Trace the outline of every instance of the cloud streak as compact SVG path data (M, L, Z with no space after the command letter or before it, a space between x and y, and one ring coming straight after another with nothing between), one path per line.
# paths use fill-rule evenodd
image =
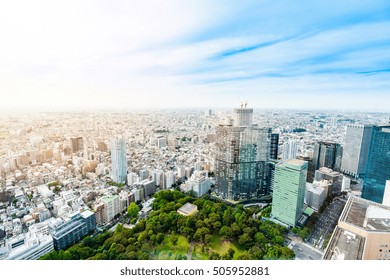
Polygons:
M237 100L231 96L245 93L247 99L255 101L253 106L262 106L268 92L272 92L276 100L286 99L285 104L295 107L301 106L298 96L313 93L312 106L317 105L323 99L320 95L360 96L364 108L368 102L374 107L390 103L389 85L390 77L390 5L389 1L348 1L300 1L299 5L286 0L274 1L240 1L121 1L113 3L106 1L69 1L59 4L52 1L15 1L1 2L0 7L0 36L2 40L0 47L0 95L3 107L46 105L44 106L75 106L78 99L92 106L115 106L170 107L203 106L208 107L222 99L227 103L225 107L234 106ZM377 105L372 102L372 93L385 99ZM266 106L273 107L281 106L280 102L268 100ZM343 106L351 105L346 101Z

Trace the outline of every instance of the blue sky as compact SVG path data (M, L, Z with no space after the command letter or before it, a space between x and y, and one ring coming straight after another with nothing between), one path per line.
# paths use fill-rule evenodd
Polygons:
M188 1L62 1L0 1L0 108L116 108L120 109L170 107L233 107L246 99L251 107L260 108L367 109L381 110L390 108L390 1L381 0L305 1L272 0L242 1Z

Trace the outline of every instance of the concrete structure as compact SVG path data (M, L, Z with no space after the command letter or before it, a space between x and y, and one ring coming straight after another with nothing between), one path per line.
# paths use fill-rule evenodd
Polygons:
M118 195L105 195L107 196L103 196L100 200L104 207L103 210L103 223L106 224L113 220L115 216L116 215L120 213L120 206L119 199Z
M0 259L13 260L34 260L38 259L42 256L54 250L53 241L52 236L48 234L48 226L44 224L37 224L30 227L28 233L23 233L19 235L6 240L4 247L0 248Z
M373 127L372 125L352 124L348 124L347 127L345 139L345 143L343 147L343 154L342 158L341 171L345 174L351 176L355 178L362 178L365 172L371 138L372 131Z
M390 179L390 123L385 125L373 127L372 135L367 163L364 179L364 181L362 193L362 197L375 202L381 203L383 199L384 192L386 181Z
M304 210L304 200L306 185L307 170L308 166L307 162L296 159L292 159L284 162L280 163L275 166L274 179L273 193L272 210L271 214L272 218L292 227L296 226Z
M111 142L111 148L112 178L113 181L119 183L125 183L127 179L127 169L126 150L126 146L125 141L122 137L118 139L112 139Z
M322 259L331 260L390 260L390 207L361 198L350 196L341 215L337 225L329 242Z
M344 176L341 173L325 167L321 167L320 169L315 171L314 182L319 181L324 181L324 180L328 181L329 188L328 189L327 196L331 196L332 194L336 194L340 192L341 192L343 180Z
M172 187L175 183L175 177L173 171L167 171L165 174L166 179L166 183L165 187L168 189Z
M207 176L207 172L205 175L205 172L195 171L195 172L191 177L190 179L185 182L185 188L187 192L190 191L194 191L198 197L200 197L208 193L209 189L210 191L211 182Z
M198 211L198 209L196 205L190 203L186 203L186 204L182 206L182 207L177 210L178 213L185 216L190 216L196 214Z
M316 184L306 183L305 202L307 205L317 211L319 210L327 196L327 190L320 185L321 184Z

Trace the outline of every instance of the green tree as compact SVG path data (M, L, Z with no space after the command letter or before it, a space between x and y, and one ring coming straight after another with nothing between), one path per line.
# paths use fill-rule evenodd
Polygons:
M132 202L132 204L131 202L127 209L127 213L129 217L133 219L133 218L137 218L139 210L138 205L136 203Z

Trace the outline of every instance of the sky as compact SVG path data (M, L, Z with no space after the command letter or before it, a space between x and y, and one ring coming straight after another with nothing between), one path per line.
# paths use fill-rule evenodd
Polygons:
M5 110L79 108L86 109L177 108L198 107L206 108L237 107L241 101L247 101L250 108L286 108L390 110L390 0L316 0L258 0L254 1L208 0L103 1L99 0L85 1L0 0L0 109Z

